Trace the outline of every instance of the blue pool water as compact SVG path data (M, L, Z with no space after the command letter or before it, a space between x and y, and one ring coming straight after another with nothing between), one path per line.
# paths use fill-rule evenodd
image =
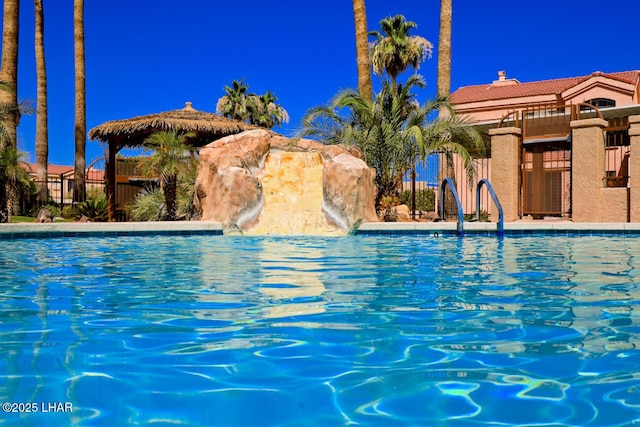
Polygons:
M0 425L95 426L154 425L179 426L625 426L640 421L640 331L639 300L640 240L634 237L492 237L356 236L341 238L248 238L224 236L163 236L0 241L0 402L32 405L35 413L1 413Z

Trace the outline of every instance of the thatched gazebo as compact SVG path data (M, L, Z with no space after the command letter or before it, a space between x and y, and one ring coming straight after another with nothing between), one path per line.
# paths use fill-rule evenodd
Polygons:
M217 139L230 135L253 129L260 129L259 127L213 114L196 110L192 107L191 102L186 102L185 108L181 109L120 120L110 121L91 129L88 134L90 140L98 140L109 145L106 164L106 189L109 202L109 220L112 221L115 217L116 205L116 154L123 148L134 148L142 146L146 138L156 131L173 130L181 130L195 133L195 137L189 140L190 144L197 147L203 146Z

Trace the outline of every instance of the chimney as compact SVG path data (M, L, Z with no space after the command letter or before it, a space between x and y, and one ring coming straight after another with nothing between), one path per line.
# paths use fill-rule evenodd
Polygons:
M512 85L517 84L520 82L516 79L508 79L504 70L500 70L499 72L498 70L498 80L494 80L491 85L497 86Z

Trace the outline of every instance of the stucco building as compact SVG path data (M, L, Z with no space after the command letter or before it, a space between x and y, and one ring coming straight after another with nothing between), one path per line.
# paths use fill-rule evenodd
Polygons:
M504 209L505 220L512 221L522 218L566 218L581 222L640 222L640 177L633 181L633 165L640 165L640 71L632 71L609 73L597 72L584 76L522 83L500 71L497 80L487 84L461 87L452 94L451 100L457 113L489 133L491 140L491 181Z
M54 202L64 205L74 204L72 199L74 182L74 169L73 165L59 165L49 164L47 171L47 185L50 199ZM101 168L103 161L98 160L93 162L85 171L86 189L89 192L95 192L104 194L104 170ZM37 164L33 163L23 163L21 166L29 175L32 182L37 183Z

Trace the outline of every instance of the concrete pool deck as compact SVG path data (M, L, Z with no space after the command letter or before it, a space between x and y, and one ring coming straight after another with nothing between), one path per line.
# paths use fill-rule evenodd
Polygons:
M196 234L223 235L223 228L220 223L209 221L176 221L174 222L122 222L100 223L59 222L38 224L34 223L22 223L0 224L0 239L62 237L104 236L157 235L192 235ZM640 234L640 223L577 223L561 220L541 220L537 221L518 221L504 224L505 235L551 234ZM455 234L457 230L457 222L374 222L361 224L356 234L415 234L448 235ZM494 235L497 231L497 223L481 222L464 222L464 235Z
M535 220L531 221L519 221L504 223L505 234L517 234L540 233L551 234L556 233L560 234L571 233L605 233L609 232L613 234L640 233L640 223L593 223L575 222L564 220ZM457 222L404 222L386 223L382 222L370 223L365 223L360 226L358 233L366 234L413 233L419 234L430 233L445 233L449 234L457 232ZM464 234L496 234L498 224L489 222L463 222Z
M64 222L42 223L20 223L0 224L0 239L39 237L71 237L94 236L160 235L181 235L204 234L222 235L223 229L221 223L210 221L178 221L168 222L161 221L157 222Z

